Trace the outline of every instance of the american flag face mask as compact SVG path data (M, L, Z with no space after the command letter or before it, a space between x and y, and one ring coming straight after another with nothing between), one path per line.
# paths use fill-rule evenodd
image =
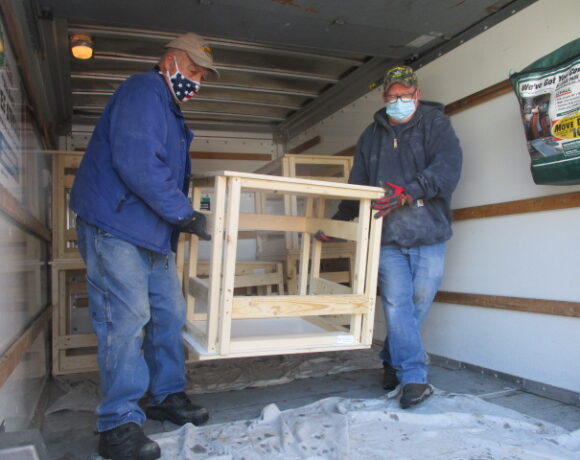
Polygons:
M193 98L193 96L199 92L201 86L200 82L194 81L187 78L180 72L176 60L174 60L176 68L175 74L171 75L170 76L168 70L166 73L167 77L171 83L171 88L175 97L178 101L183 102Z

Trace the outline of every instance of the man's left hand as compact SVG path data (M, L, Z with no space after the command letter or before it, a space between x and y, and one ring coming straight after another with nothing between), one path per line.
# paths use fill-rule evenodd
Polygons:
M196 235L200 238L207 241L211 241L211 236L206 231L206 216L199 212L194 211L192 217L180 224L179 227L182 232L186 232L191 233Z
M384 197L374 201L372 205L372 209L378 211L378 212L374 214L374 218L377 219L385 216L393 210L406 204L412 204L413 198L410 194L406 193L405 188L389 182L385 183L385 190L386 192Z

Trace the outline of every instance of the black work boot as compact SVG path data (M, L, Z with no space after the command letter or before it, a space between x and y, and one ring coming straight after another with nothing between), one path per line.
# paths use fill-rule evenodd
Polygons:
M403 386L401 399L400 400L400 404L401 408L406 409L410 407L414 406L420 403L432 395L433 393L432 387L427 383L412 383Z
M161 451L159 445L144 434L142 429L137 423L129 422L113 429L107 431L101 432L98 447L98 452L100 456L106 459L117 460L153 460L158 459L161 455Z
M390 392L397 388L399 381L396 374L396 370L389 363L383 362L384 371L382 381L382 385L384 389Z
M192 423L198 425L205 423L209 418L209 412L203 407L193 404L184 392L179 392L168 395L159 405L149 406L146 410L146 414L148 418L161 421L168 420L176 424L181 425L188 423Z

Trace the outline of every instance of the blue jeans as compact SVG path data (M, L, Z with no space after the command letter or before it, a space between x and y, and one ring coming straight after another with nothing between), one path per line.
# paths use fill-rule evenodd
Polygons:
M427 368L426 357L420 333L421 327L429 311L442 279L444 263L445 243L409 248L402 248L394 246L381 246L379 269L379 282L383 307L385 313L387 334L383 349L380 354L381 359L396 369L398 379L403 386L409 383L427 383Z
M102 432L130 422L142 425L146 415L137 403L148 391L150 403L157 404L170 394L183 391L185 384L185 364L181 333L185 319L185 303L177 275L174 257L165 255L141 248L116 237L78 218L77 223L78 246L87 267L87 284L92 325L98 340L97 354L100 376L102 399L97 409L97 431Z

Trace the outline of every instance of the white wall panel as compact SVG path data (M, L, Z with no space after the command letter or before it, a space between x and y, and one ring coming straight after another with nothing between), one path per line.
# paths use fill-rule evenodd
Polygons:
M579 302L580 298L580 273L578 269L580 258L580 246L577 239L580 234L580 213L577 208L481 219L461 221L454 224L454 235L448 245L445 276L440 290L448 291Z
M423 336L426 348L432 353L487 368L577 392L580 392L580 348L577 343L580 329L580 319L532 313L527 313L443 304L436 304L423 329Z

